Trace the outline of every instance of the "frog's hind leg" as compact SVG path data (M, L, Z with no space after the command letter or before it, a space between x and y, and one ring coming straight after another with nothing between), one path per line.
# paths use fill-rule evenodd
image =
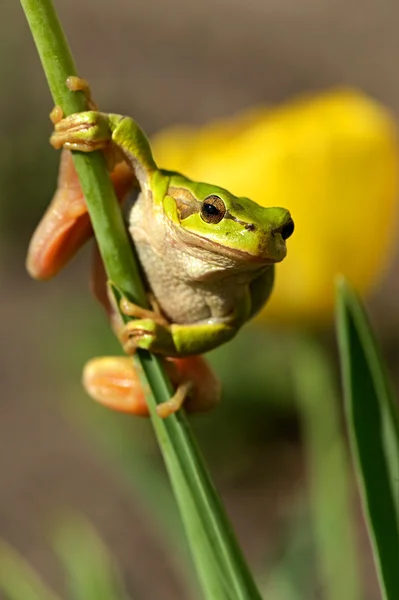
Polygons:
M93 234L92 228L85 200L73 162L71 153L64 149L61 154L57 188L53 198L46 212L38 226L30 243L26 264L28 272L36 279L49 279L58 273ZM118 198L122 202L135 180L134 175L126 163L119 163L111 174L111 178Z
M87 392L93 399L107 407L117 411L135 414L137 416L148 416L148 409L145 398L145 395L131 358L125 357L104 357L92 359L86 364L83 372L82 383Z
M38 279L49 279L58 273L84 242L92 236L92 229L85 202L76 171L73 164L71 153L63 150L61 154L57 188L53 198L47 210L35 232L30 243L27 259L27 271L34 277Z
M148 416L149 413L145 398L145 394L131 358L125 357L104 357L91 360L85 367L83 374L83 384L86 390L92 398L111 409L140 416ZM169 359L164 361L165 367L176 389L175 394L168 401L157 406L158 415L164 418L180 409L183 405L189 412L202 412L210 409L220 400L220 384L203 358L198 356L181 359Z
M176 387L176 392L169 402L158 405L158 413L162 416L167 416L172 412L174 412L184 404L184 408L190 413L206 412L212 409L221 399L221 385L219 380L205 359L201 356L189 356L182 358L170 358L164 359L164 364L167 372L172 382ZM174 405L178 407L173 410ZM177 405L181 398L180 405Z

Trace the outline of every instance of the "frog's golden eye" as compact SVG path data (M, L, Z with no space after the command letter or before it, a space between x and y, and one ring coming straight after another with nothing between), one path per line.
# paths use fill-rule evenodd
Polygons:
M206 222L212 224L216 224L220 222L223 218L226 212L226 208L224 203L222 199L215 195L210 195L203 201L201 209L201 218Z

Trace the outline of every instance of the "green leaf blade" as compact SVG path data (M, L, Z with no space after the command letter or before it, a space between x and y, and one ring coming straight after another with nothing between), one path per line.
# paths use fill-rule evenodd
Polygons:
M366 315L357 296L344 280L340 280L338 284L337 301L337 330L343 381L346 417L351 447L358 479L361 497L383 595L386 600L397 600L399 591L399 524L398 509L399 487L399 420L396 406L384 370L382 361L371 331Z

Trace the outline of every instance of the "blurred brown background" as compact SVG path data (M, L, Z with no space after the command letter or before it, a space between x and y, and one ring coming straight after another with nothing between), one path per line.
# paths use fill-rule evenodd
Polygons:
M91 405L79 386L81 366L88 357L117 349L101 313L87 292L88 251L83 252L55 281L39 284L28 279L23 263L29 237L55 187L57 156L47 144L51 101L31 37L18 1L3 0L0 10L0 72L2 92L0 98L0 279L1 283L0 440L0 535L16 546L56 589L62 589L62 577L45 539L53 515L62 507L82 510L96 526L118 560L134 598L186 599L170 550L157 536L156 520L110 457L124 453L118 446L118 433L111 441L112 453L97 439L109 428L108 413ZM323 89L338 84L357 86L392 109L396 115L399 110L399 79L397 75L399 5L392 0L365 1L221 0L194 2L149 0L145 2L88 0L55 2L81 74L89 79L100 108L133 115L150 134L175 121L201 123L258 103L275 104L303 91ZM295 419L273 406L254 413L259 416L241 428L235 419L240 408L222 413L228 421L220 441L204 446L249 559L260 562L268 556L270 545L284 536L290 494L302 481L303 464ZM372 314L392 364L396 364L399 316L397 270L394 265L372 301ZM142 453L158 467L149 424L132 425ZM199 437L219 437L211 416L199 425ZM364 558L363 571L372 570L364 535L359 533ZM371 574L366 600L375 600L379 597ZM86 424L91 421L99 423L95 433ZM124 427L114 415L110 421Z

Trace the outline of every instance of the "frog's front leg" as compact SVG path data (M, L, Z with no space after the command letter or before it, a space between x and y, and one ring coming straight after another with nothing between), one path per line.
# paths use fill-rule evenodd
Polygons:
M194 355L209 351L232 339L238 331L238 327L226 320L210 320L193 324L171 324L166 326L153 318L132 320L124 326L120 338L125 352L132 355L138 347L156 354L171 357L182 357Z
M117 334L127 354L134 354L137 348L144 349L153 353L169 357L183 357L201 354L215 348L234 337L239 328L245 319L239 317L238 312L225 319L211 318L207 320L191 324L171 324L159 313L139 307L123 298L120 304L121 311L125 314L136 318L118 328Z
M131 118L120 115L103 113L96 111L85 111L71 115L56 123L50 141L55 148L64 148L75 151L88 152L104 149L108 151L113 148L122 153L123 157L131 166L142 189L149 185L152 174L158 171L156 164L153 158L149 140L136 122Z
M149 412L145 398L145 394L131 358L123 357L105 357L90 360L83 371L83 385L90 396L100 403L115 410L133 414L137 416L148 416ZM177 411L183 405L190 412L203 412L211 409L220 400L220 383L206 362L202 357L196 356L183 359L165 359L164 365L176 391L169 401L157 406L157 411L160 417L164 418Z

